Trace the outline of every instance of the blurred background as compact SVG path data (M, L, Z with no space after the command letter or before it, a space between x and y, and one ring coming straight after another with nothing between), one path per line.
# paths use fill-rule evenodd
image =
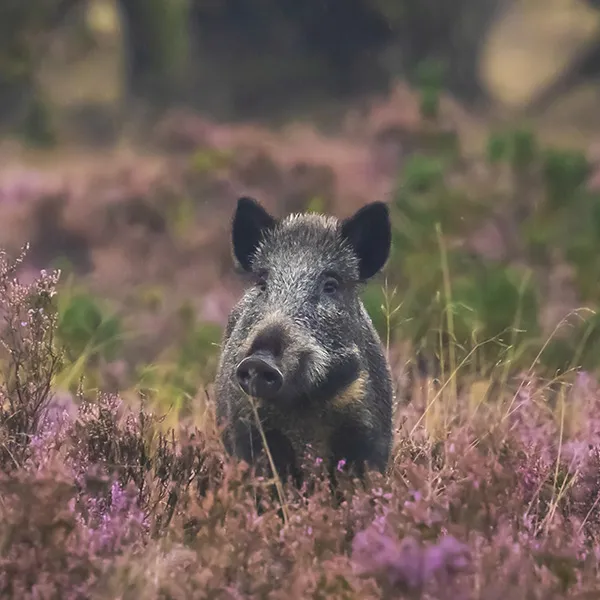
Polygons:
M85 374L84 387L142 391L179 416L203 400L214 371L222 327L241 287L233 272L228 225L239 194L254 195L278 216L297 210L329 211L343 218L373 199L390 202L394 225L394 252L383 276L365 290L364 298L400 375L416 348L437 358L450 339L455 361L463 356L480 379L500 363L520 371L535 365L542 377L566 374L576 364L595 372L600 362L595 310L600 298L600 8L598 0L165 0L0 0L0 242L12 255L29 242L23 277L33 277L39 269L61 268L60 335L70 349L59 385L74 390Z

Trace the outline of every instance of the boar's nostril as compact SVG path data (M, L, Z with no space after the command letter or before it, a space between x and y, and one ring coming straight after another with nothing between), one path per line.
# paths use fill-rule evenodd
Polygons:
M280 390L283 384L283 376L270 357L266 355L253 355L243 360L238 366L236 370L236 376L239 386L247 395L263 399L270 399Z

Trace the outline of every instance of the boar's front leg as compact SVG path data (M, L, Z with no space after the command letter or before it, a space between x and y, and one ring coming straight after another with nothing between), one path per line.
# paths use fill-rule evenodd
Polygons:
M273 475L258 427L254 424L240 421L236 425L232 434L226 438L225 446L228 452L234 454L255 468L256 475L260 477L272 477ZM285 482L291 477L295 483L299 484L301 478L296 456L291 443L285 435L276 429L266 429L264 433L275 468L280 479Z
M354 474L360 478L364 478L367 468L372 468L384 473L387 466L388 453L381 441L377 439L377 430L349 415L342 415L339 419L331 437L331 449L333 461L332 467L336 469L341 460L345 462L344 469Z
M386 402L376 401L382 394L380 389L375 385L358 353L351 351L340 355L330 367L328 378L316 394L316 401L327 404L332 431L330 438L330 453L334 469L340 461L344 460L347 468L356 471L359 476L363 477L367 466L383 472L386 468L389 455L391 430L388 406Z

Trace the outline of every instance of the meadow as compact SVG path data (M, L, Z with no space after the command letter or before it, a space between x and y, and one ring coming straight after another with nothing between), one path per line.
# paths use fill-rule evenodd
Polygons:
M201 428L182 421L174 428L165 427L158 412L125 404L115 393L89 399L80 391L74 405L63 405L53 394L53 381L61 365L56 346L55 275L43 274L27 286L14 279L14 263L3 255L0 270L0 299L3 316L4 380L0 418L1 557L0 590L6 598L466 598L594 598L598 592L600 466L598 392L591 379L580 374L570 387L561 386L556 405L551 408L545 386L532 377L510 393L503 388L494 401L484 401L473 392L462 396L445 393L453 387L444 384L397 408L396 442L388 475L371 474L365 485L341 478L341 491L333 495L317 459L306 463L310 478L302 491L277 481L278 494L260 493L274 483L253 477L246 466L225 456L208 406Z
M388 471L363 483L340 476L340 489L332 494L318 457L305 459L310 478L300 491L283 481L264 481L224 453L214 420L210 385L224 315L216 308L237 291L220 285L230 268L225 228L207 245L212 223L226 222L226 210L204 208L197 198L231 196L224 181L261 189L272 207L284 187L289 191L281 210L351 211L331 198L380 192L375 179L353 180L349 144L319 143L309 136L293 143L334 164L331 170L303 164L298 156L270 150L293 166L282 167L258 145L247 154L256 132L242 133L233 152L233 131L192 121L179 130L198 132L193 142L171 132L169 140L176 159L162 167L110 172L102 182L90 176L85 235L73 233L79 187L43 184L2 189L4 204L10 195L35 196L35 210L43 226L31 228L32 248L19 253L14 242L0 260L1 363L0 414L0 597L30 599L330 598L593 599L600 593L600 391L598 387L597 316L600 195L594 186L595 166L589 156L572 148L545 147L527 128L489 133L486 152L466 158L456 133L439 119L440 99L434 84L424 80L415 101L420 116L403 124L402 143L413 148L408 156L379 159L390 172L390 199L394 228L394 251L383 277L364 289L364 300L384 343L396 377L395 445ZM63 254L60 273L35 268L41 247ZM212 281L213 305L180 300L197 292L190 281ZM400 125L369 123L389 150ZM116 311L98 282L120 293L125 281L131 284ZM344 170L334 194L331 184L336 157ZM86 260L106 277L85 281ZM47 218L68 206L61 224ZM163 285L132 285L152 276ZM204 220L205 230L188 227L193 218ZM62 247L43 246L60 238Z

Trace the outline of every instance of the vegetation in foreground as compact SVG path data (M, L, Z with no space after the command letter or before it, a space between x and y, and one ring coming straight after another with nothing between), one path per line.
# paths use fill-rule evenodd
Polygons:
M63 354L57 343L56 274L43 273L27 286L14 277L20 259L13 263L3 253L0 265L3 376L0 422L0 596L7 598L382 598L595 598L599 592L600 518L598 507L600 486L599 395L581 373L571 386L561 385L555 407L545 400L544 388L532 378L521 380L515 393L504 390L495 401L484 401L474 392L456 397L445 382L436 392L397 408L396 447L387 476L372 474L365 485L341 479L339 494L334 496L325 481L319 459L306 466L313 475L301 492L279 481L278 493L266 493L273 482L259 480L243 465L225 456L208 410L200 428L182 423L173 431L142 407L133 410L113 394L88 399L82 390L73 402L62 403L53 385Z

